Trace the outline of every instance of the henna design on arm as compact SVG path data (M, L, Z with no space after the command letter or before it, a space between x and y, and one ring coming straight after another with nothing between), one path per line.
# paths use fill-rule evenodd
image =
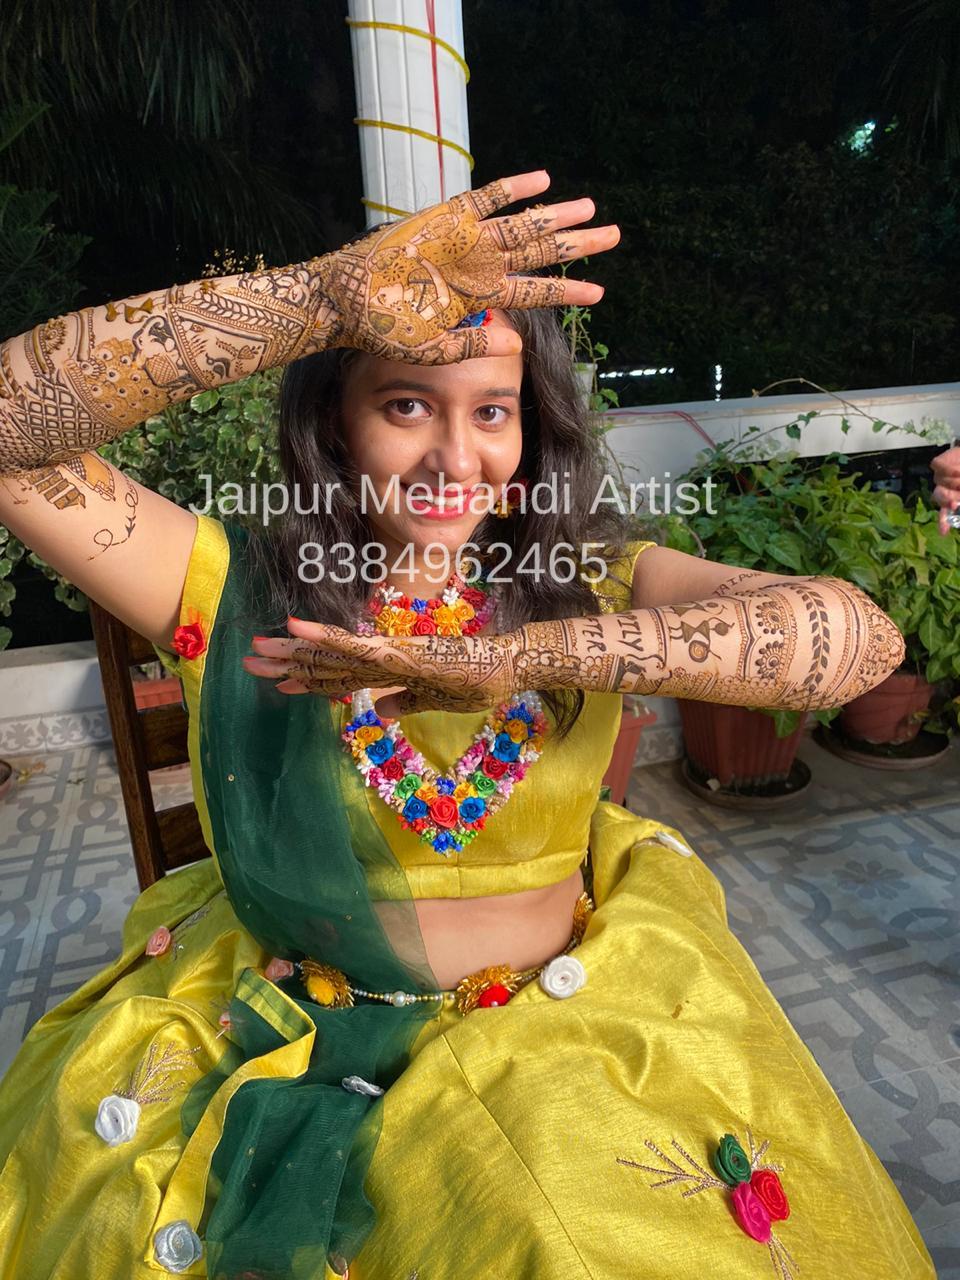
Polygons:
M166 407L192 395L332 346L351 346L387 359L430 365L482 355L491 347L490 336L479 327L453 331L466 314L491 306L540 307L564 302L568 285L558 278L514 276L508 272L529 264L540 266L582 254L581 239L552 231L570 217L559 205L501 218L488 217L513 199L506 182L497 181L377 230L331 254L284 266L201 280L53 318L0 345L0 472L9 474L65 462L108 441Z
M204 280L54 318L0 345L0 471L15 473L74 460L170 405L199 391L243 378L254 372L291 361L319 346L332 325L332 311L316 288L318 273L309 263L290 268Z
M836 579L814 579L780 584L675 607L653 608L554 623L532 623L520 629L514 668L522 687L530 687L530 677L537 676L537 687L560 687L657 694L745 706L806 710L828 708L845 703L880 682L903 661L905 642L892 621L858 588Z
M462 711L489 707L509 694L526 689L572 689L653 694L753 707L811 710L841 705L878 684L904 660L904 641L893 622L859 588L836 579L803 579L682 605L530 623L508 634L466 637L357 637L336 628L321 629L329 644L297 642L294 660L256 673L290 675L315 692L332 693L360 687L403 686L407 692L398 699L403 711L435 708Z

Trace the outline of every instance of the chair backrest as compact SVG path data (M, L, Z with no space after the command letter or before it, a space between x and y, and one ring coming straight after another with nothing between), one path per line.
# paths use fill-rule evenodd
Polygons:
M141 890L160 879L166 872L209 856L193 801L157 811L150 783L150 771L188 762L187 740L188 714L181 703L138 709L134 693L131 666L158 659L151 643L91 599L89 606L137 874Z

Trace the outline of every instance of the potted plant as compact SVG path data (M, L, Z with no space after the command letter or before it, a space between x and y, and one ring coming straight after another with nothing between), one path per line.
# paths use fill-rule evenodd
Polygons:
M177 676L167 673L161 661L157 660L140 664L133 668L133 688L135 703L139 710L171 704L179 704L182 700L183 694L181 682Z
M956 538L939 534L937 512L918 497L907 508L897 494L873 491L854 477L839 477L835 467L825 467L806 498L814 532L814 554L820 573L846 577L858 584L893 619L905 638L906 656L902 666L879 685L841 708L836 727L847 742L847 752L889 763L897 759L915 763L937 757L960 724L960 558Z
M822 461L773 451L760 438L771 433L752 428L742 443L723 442L706 453L683 479L712 483L712 513L703 511L691 518L661 517L656 534L668 545L727 563L770 572L843 577L861 587L893 618L907 639L906 669L884 685L908 684L916 700L918 679L960 681L960 577L955 540L942 539L936 532L936 514L919 502L909 512L896 494L874 490L840 468L850 460L840 453ZM764 802L796 792L804 780L790 775L806 718L796 711L761 712L679 700L689 775L694 786L706 787L721 802L730 795L755 797ZM957 703L950 701L928 719L927 726L948 734L957 723ZM928 439L927 430L876 421L873 430L899 430ZM825 728L843 712L837 706L809 713ZM796 440L814 413L803 415L785 428L787 438ZM848 419L841 420L841 433L849 430ZM890 700L883 685L878 698Z
M702 485L711 480L711 507L692 517L669 516L659 519L658 539L675 548L729 564L771 572L810 574L817 572L801 531L791 512L790 492L804 481L802 460L775 456L751 462L740 447L724 441L705 453L684 479ZM799 712L750 709L706 702L678 699L685 748L684 777L697 793L717 802L766 806L794 796L809 782L809 771L796 758L808 716ZM832 710L813 713L818 719L828 720L837 713Z
M617 804L624 804L642 730L656 722L657 716L635 695L625 695L621 721L610 762L601 783L606 792L606 798Z
M610 355L607 345L593 339L590 332L592 317L591 308L584 306L571 305L563 308L561 314L562 330L568 341L574 372L580 387L584 403L589 412L596 414L605 409L619 407L619 394L611 387L601 388L599 384L599 365ZM562 274L566 275L566 264L561 265Z

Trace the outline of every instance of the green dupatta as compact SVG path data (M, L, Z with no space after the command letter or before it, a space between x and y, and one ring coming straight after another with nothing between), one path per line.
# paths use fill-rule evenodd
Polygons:
M293 961L309 956L343 971L354 984L373 990L435 991L406 877L369 812L363 784L339 736L338 709L319 696L280 694L269 681L247 674L240 663L261 623L256 614L257 583L251 580L244 554L249 534L239 526L226 526L231 560L209 644L200 707L200 747L203 783L217 855L229 899L241 923L270 953ZM353 1259L374 1224L374 1212L362 1186L379 1135L382 1101L346 1090L340 1080L353 1074L386 1089L404 1069L417 1033L437 1009L430 1001L399 1007L372 1001L342 1010L313 1004L297 976L278 984L317 1026L308 1070L298 1078L256 1079L241 1085L227 1106L222 1135L214 1153L202 1226L209 1277L317 1278L329 1258ZM184 1124L191 1127L219 1084L243 1062L278 1048L285 1040L243 998L249 986L242 977L231 1002L231 1045L217 1069L193 1091L184 1106ZM389 885L389 901L371 900L365 870L376 867L378 885Z

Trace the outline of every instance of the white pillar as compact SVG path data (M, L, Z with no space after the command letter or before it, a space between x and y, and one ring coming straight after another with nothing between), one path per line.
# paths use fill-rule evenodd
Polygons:
M348 0L351 35L367 226L404 216L471 188L466 86L469 74L463 55L461 0Z

